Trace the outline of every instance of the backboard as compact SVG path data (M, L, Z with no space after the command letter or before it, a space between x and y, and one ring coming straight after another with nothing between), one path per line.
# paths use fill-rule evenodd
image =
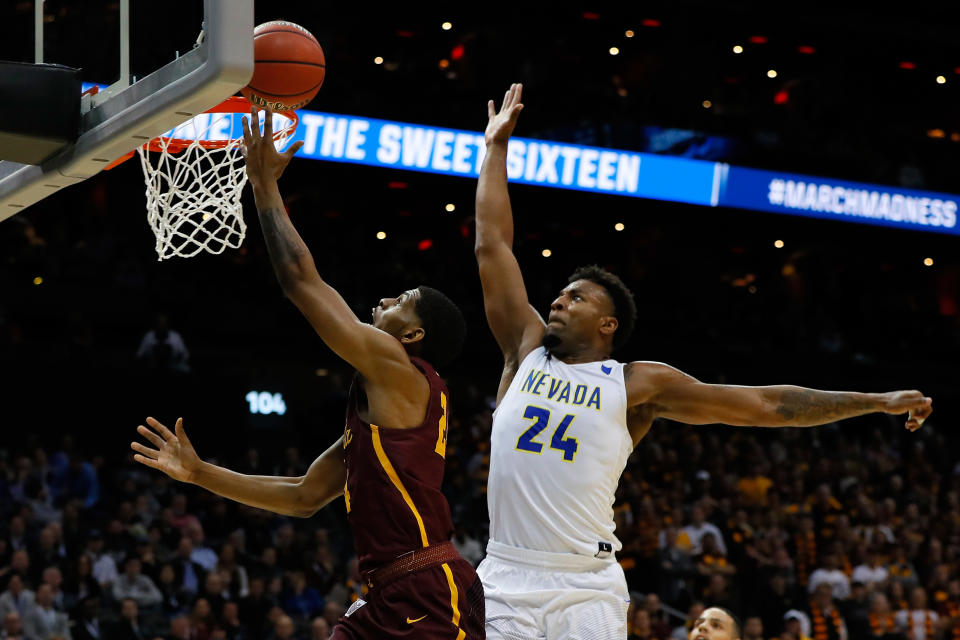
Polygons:
M170 51L170 62L135 82L129 83L128 49L129 0L120 2L120 80L95 96L85 96L82 103L80 133L76 141L40 165L27 165L5 160L0 161L0 222L65 187L92 177L118 158L221 102L247 84L253 73L253 40L254 0L203 0L203 23L197 25L198 39L193 49L181 55ZM37 55L42 55L42 0L36 0L39 6Z

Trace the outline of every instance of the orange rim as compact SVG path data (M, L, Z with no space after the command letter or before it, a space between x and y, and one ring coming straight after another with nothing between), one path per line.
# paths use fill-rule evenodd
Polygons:
M160 136L148 142L144 146L150 150L156 152L177 153L195 143L207 150L220 149L242 140L242 138L232 138L224 140L195 140ZM221 103L209 109L204 113L249 113L252 105L247 98L240 96L233 96L228 98ZM289 124L273 134L274 139L278 140L285 135L291 134L298 127L299 119L293 110L289 111L277 112L290 120Z

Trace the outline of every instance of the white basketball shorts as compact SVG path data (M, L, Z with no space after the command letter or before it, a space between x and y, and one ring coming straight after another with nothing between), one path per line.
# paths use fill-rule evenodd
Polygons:
M487 546L487 555L476 570L483 583L486 603L486 632L488 640L625 640L627 636L627 613L630 600L623 570L616 561L573 554L536 551L508 546L491 540Z

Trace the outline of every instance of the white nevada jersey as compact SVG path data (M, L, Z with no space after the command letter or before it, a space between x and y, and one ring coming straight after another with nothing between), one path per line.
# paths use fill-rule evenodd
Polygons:
M570 553L607 558L622 547L614 534L613 503L618 482L633 447L626 420L627 401L622 363L610 360L568 365L551 356L540 346L526 357L493 416L488 496L491 540L515 547L549 552Z

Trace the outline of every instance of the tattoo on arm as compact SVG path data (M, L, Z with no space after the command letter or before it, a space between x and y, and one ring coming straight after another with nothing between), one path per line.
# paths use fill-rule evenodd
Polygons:
M821 424L868 413L877 410L876 404L863 394L844 392L833 392L796 388L787 388L780 391L776 412L788 423L796 426Z
M284 210L273 207L265 207L258 210L259 217L270 257L281 284L292 279L302 268L300 262L306 258L310 258L310 252L290 221Z

